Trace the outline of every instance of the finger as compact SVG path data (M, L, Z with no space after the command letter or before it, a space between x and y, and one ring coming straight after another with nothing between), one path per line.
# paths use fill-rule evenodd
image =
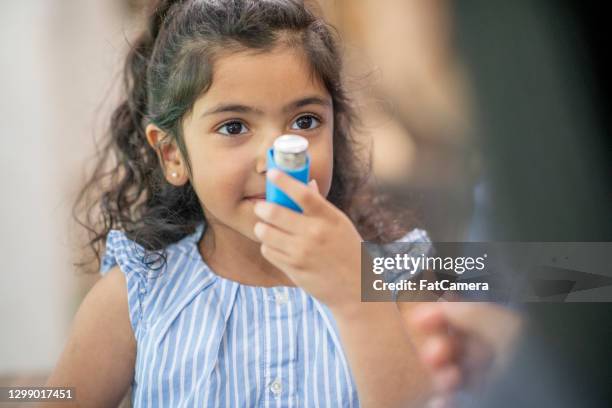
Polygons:
M327 202L323 197L304 184L283 172L276 169L272 169L267 172L267 176L273 184L277 186L281 190L299 206L301 207L305 214L318 214L324 210Z
M287 266L288 266L291 259L289 255L279 250L273 248L263 243L260 247L260 251L264 258L265 258L271 263L279 269L283 271L288 270Z
M470 333L481 338L487 343L499 350L503 350L507 348L518 335L522 324L522 319L520 315L502 306L492 303L458 302L439 302L446 318L453 327L465 333Z
M495 360L494 350L482 340L478 339L471 339L470 341L466 341L465 348L460 364L462 371L465 375L464 383L466 387L477 392L483 390L487 380L491 378L491 368Z
M470 339L465 341L463 345L465 352L461 354L465 357L461 359L462 364L466 371L478 373L481 372L486 372L491 366L495 358L494 350L490 344L479 338L472 336ZM461 337L466 337L466 335Z
M448 365L443 368L436 371L432 376L433 387L437 391L441 393L450 393L455 391L459 389L462 383L462 374L460 368L456 365Z
M448 321L439 303L424 303L414 308L410 318L412 325L424 333L431 334L441 332L446 332L448 327Z
M306 220L304 215L280 205L270 202L260 201L255 204L254 209L255 214L263 221L290 234L298 234L306 228Z
M422 345L420 351L421 359L432 371L445 365L452 364L459 364L459 354L460 346L456 338L443 335L430 336Z
M308 187L312 189L314 192L319 193L318 185L315 179L313 179L308 182Z
M255 225L253 230L255 235L259 238L262 244L288 255L289 251L285 248L290 248L293 244L293 240L291 235L269 224L262 222L257 222Z

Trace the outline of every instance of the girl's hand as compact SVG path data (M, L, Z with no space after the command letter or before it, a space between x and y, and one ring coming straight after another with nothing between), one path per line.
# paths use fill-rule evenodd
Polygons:
M255 214L263 221L255 223L254 232L261 242L261 252L266 259L285 273L292 281L331 308L337 308L360 302L361 237L349 218L320 194L314 179L307 186L281 171L269 170L268 178L303 209L303 214L270 202L257 202L255 206Z

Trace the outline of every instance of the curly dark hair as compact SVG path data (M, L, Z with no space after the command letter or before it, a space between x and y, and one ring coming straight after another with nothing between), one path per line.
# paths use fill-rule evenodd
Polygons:
M398 238L411 228L412 218L386 207L382 196L375 193L371 172L370 156L362 154L366 144L358 143L353 131L359 122L342 81L342 61L337 32L321 16L320 9L306 2L295 0L162 0L153 4L148 14L147 26L131 46L124 65L123 75L125 98L114 111L111 117L109 137L100 151L93 173L79 193L73 208L73 215L77 222L88 230L90 240L86 246L92 249L97 260L96 272L100 265L100 247L111 229L121 229L131 239L156 255L149 263L165 262L165 247L194 232L197 225L207 221L190 181L178 187L166 182L159 152L148 144L144 129L148 123L153 123L175 141L185 159L190 180L191 166L182 133L182 118L191 110L196 99L210 87L212 75L212 58L228 50L254 50L266 53L289 35L290 45L302 49L310 62L312 73L320 79L332 97L334 121L333 140L334 157L332 181L328 199L353 221L364 240L385 243ZM86 215L82 222L77 215L82 212ZM89 262L80 262L76 266L85 267Z

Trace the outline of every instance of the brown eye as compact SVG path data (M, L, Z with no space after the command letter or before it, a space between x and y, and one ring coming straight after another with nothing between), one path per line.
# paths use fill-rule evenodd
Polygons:
M233 121L225 124L221 126L218 130L220 133L227 135L238 135L246 132L246 126L242 123L238 121Z
M312 115L304 115L295 120L293 126L290 128L298 130L306 130L315 128L319 126L320 122L317 118Z

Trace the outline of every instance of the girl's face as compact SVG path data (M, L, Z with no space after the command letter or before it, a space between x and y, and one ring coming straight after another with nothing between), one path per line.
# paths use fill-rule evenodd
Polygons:
M323 85L312 76L307 60L299 52L288 47L278 47L270 52L257 54L245 52L234 53L220 58L215 62L211 88L196 101L192 112L183 122L186 147L192 161L193 185L210 224L222 224L257 242L253 229L257 219L253 211L255 201L248 197L258 196L265 199L266 169L266 155L274 140L279 136L287 133L301 135L309 141L309 153L311 158L310 178L316 180L320 193L326 197L331 186L333 155L333 110L331 97Z

